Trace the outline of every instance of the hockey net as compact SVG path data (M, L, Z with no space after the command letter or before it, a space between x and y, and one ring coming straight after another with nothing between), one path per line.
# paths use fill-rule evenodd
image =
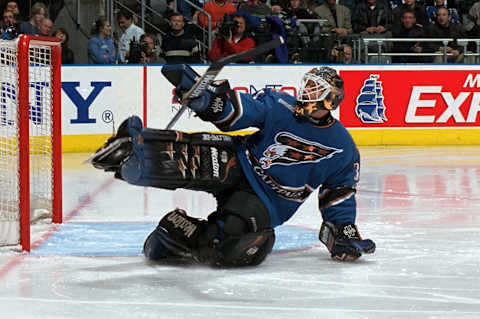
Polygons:
M23 250L30 251L30 224L40 220L50 220L57 224L62 222L61 190L61 147L60 86L61 50L60 43L49 38L21 35L17 40L0 40L0 246L20 244Z

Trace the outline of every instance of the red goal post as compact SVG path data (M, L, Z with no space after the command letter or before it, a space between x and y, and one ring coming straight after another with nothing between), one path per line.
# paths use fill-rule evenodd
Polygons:
M0 246L21 244L22 250L30 251L30 225L35 220L47 220L51 218L52 223L62 223L61 132L61 43L54 38L25 35L20 35L16 40L0 40L0 203Z

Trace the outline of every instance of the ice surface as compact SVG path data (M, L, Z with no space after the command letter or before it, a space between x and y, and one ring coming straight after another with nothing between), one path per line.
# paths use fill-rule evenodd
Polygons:
M139 254L145 236L165 212L179 206L197 216L205 216L214 209L214 201L209 195L187 191L165 191L127 185L80 163L89 155L85 154L64 155L64 215L67 222L60 228L37 224L33 230L34 248L30 255L3 248L0 253L0 318L10 319L23 318L70 318L87 319L112 318L447 318L480 318L480 147L399 147L393 148L361 148L362 162L361 181L357 197L358 211L357 223L363 237L376 240L377 252L353 263L341 263L331 260L326 249L316 240L317 230L321 222L313 195L288 223L277 230L277 242L273 253L258 267L239 269L218 269L195 265L161 265L148 263Z

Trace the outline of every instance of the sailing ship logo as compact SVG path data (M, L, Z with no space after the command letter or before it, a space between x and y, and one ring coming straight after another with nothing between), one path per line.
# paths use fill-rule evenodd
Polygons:
M360 94L357 96L356 103L355 113L360 119L363 123L382 123L387 121L385 113L386 108L384 104L384 98L382 92L382 82L378 81L379 75L377 74L370 74L369 78L364 81L364 85L361 89Z

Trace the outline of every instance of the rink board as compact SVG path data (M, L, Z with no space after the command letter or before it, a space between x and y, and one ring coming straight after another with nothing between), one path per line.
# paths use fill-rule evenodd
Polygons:
M476 65L333 65L345 81L345 99L334 115L345 125L359 145L477 145L480 138L480 80L480 66ZM173 99L173 87L161 74L161 65L142 66L138 65L116 65L106 66L76 65L62 67L62 131L64 152L91 152L100 146L125 118L132 115L139 115L149 127L164 128L181 106ZM295 96L302 75L316 65L231 65L224 68L218 78L228 78L233 90L253 94L265 88L272 88ZM218 131L216 127L199 119L190 112L186 112L175 125L175 129L187 131ZM193 65L194 69L200 74L206 69L206 65Z

